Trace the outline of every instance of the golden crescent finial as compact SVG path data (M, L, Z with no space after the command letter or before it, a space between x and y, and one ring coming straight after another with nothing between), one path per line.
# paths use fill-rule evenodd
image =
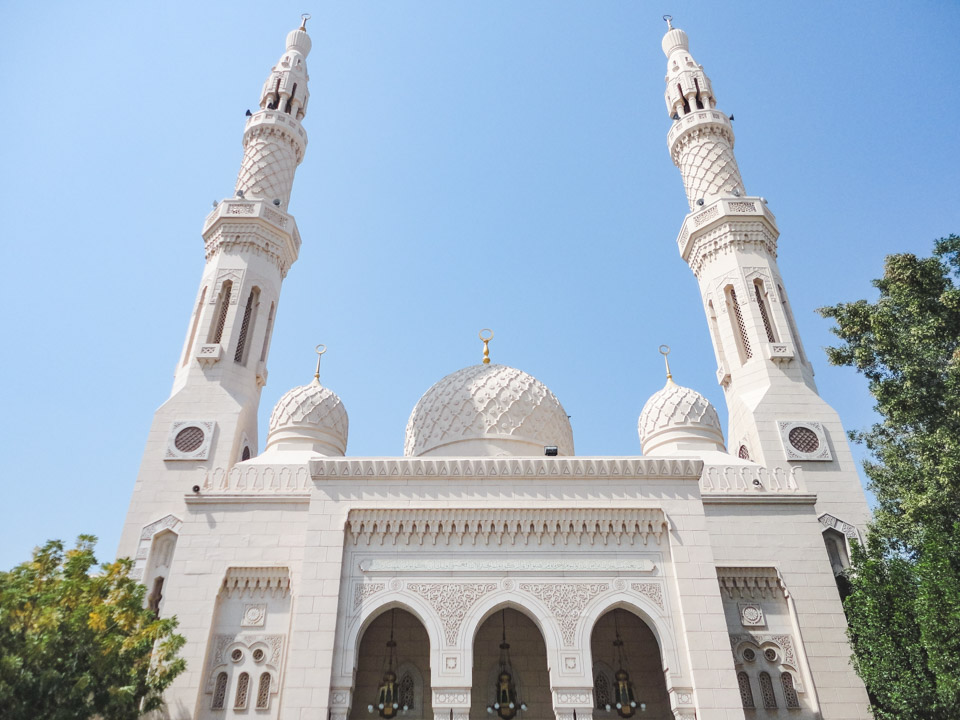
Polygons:
M315 351L318 356L316 370L314 378L319 383L320 362L321 364L322 355L327 352L327 347L323 344L318 344L315 349Z
M668 345L663 344L658 347L659 352L664 358L666 370L666 374L668 382L673 382L672 374L671 373L668 359L668 355L670 354L671 350Z
M478 334L479 338L483 341L484 345L483 359L482 364L490 364L489 349L489 342L494 338L494 332L488 328L483 328ZM489 333L485 338L484 333Z

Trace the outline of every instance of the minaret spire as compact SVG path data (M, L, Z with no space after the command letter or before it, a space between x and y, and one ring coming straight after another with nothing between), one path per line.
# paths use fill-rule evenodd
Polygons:
M853 525L863 525L868 513L844 432L836 413L818 396L811 366L804 354L777 261L778 226L763 197L747 196L734 153L734 135L730 118L719 110L709 77L691 55L688 34L669 23L661 45L667 60L665 103L672 122L667 139L671 157L681 173L690 209L678 238L679 251L697 278L718 363L717 378L724 389L729 415L728 445L742 458L753 460L770 468L795 464L803 469L809 491L818 493L817 512L826 512Z

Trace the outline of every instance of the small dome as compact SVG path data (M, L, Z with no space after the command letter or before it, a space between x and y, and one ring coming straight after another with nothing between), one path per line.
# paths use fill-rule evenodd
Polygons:
M527 373L510 367L494 364L480 364L459 370L441 379L423 395L411 413L406 429L404 456L446 455L477 456L543 456L545 446L558 446L558 455L574 455L572 431L568 416L554 394L542 383Z
M675 28L671 28L664 36L662 40L662 49L665 55L669 58L672 52L678 49L689 50L689 40L687 35L683 30Z
M286 50L297 50L305 57L308 55L312 47L312 42L303 26L288 33L286 40Z
M639 417L638 428L643 455L659 455L680 454L702 450L714 450L725 451L723 435L716 410L702 395L694 390L678 385L668 378L667 384L647 401Z
M322 386L317 379L307 385L296 387L284 394L276 405L270 418L266 449L304 449L328 456L343 456L346 450L348 434L348 415L340 399L332 390Z

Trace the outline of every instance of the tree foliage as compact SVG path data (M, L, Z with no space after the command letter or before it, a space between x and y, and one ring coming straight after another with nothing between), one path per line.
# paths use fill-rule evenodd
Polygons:
M7 572L0 572L0 716L6 720L85 720L96 716L105 720L125 720L137 718L161 705L161 693L185 667L184 661L176 656L185 639L175 633L176 619L160 619L143 606L146 589L129 575L133 563L128 558L102 565L97 573L90 572L96 567L93 536L80 536L74 549L64 551L63 542L53 541L34 551L33 558Z
M845 602L856 666L874 701L874 716L884 719L946 720L958 717L960 705L960 286L960 237L953 235L935 242L933 257L919 258L909 253L888 256L883 277L873 283L880 293L876 303L863 300L821 309L821 315L836 320L834 331L843 344L826 349L832 364L854 367L866 377L882 421L851 437L865 444L871 457L864 465L878 503L864 548L855 548L850 577L851 593Z

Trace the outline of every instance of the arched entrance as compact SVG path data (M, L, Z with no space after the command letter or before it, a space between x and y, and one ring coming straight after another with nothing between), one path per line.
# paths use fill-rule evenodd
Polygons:
M545 641L539 629L531 619L517 610L508 607L493 612L479 627L474 638L473 669L470 720L500 720L495 704L504 694L500 690L501 660L508 660L517 706L511 720L550 720L556 716L553 711ZM505 637L509 648L501 649Z
M399 720L433 720L430 681L430 646L427 631L414 615L400 608L390 608L380 615L366 628L359 645L350 720L378 720L382 717L379 700L385 672L391 670L394 674L396 708L393 713L386 709L385 716ZM395 645L390 646L391 636Z
M619 711L616 706L619 698L617 691L617 675L620 670L626 671L632 684L636 706L631 717L637 720L673 720L658 642L648 625L634 613L621 608L614 608L599 618L595 624L591 636L591 649L593 665L595 720L618 720L630 711L624 708Z

